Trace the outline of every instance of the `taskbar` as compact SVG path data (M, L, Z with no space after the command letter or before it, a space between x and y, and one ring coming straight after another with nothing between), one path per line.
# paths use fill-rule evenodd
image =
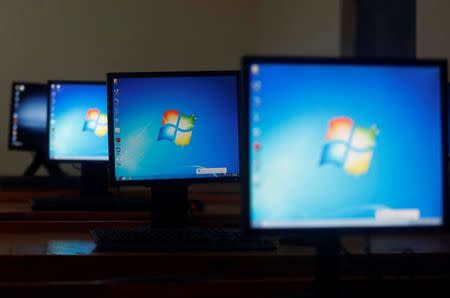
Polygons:
M62 161L108 161L108 156L90 155L50 155L50 160Z
M179 175L162 175L140 176L116 176L116 181L134 181L155 180L162 180L185 179L191 179L214 178L235 177L239 177L239 173L228 173L224 174L207 174Z
M431 217L429 218L423 218L415 220L390 220L380 221L373 218L355 219L344 219L322 220L288 220L284 221L274 220L269 220L253 221L251 224L252 228L259 229L279 229L302 228L353 228L376 227L409 227L432 226L440 226L444 223L441 217Z

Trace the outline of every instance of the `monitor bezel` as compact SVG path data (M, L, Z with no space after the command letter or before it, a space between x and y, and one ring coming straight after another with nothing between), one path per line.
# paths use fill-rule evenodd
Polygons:
M240 134L240 170L242 186L241 185L242 193L241 199L242 211L242 226L245 233L255 235L290 235L294 234L309 237L313 237L319 233L346 233L371 232L371 231L392 233L393 232L414 232L418 231L437 232L447 231L449 224L449 213L447 200L448 192L448 142L447 87L447 64L446 60L430 59L376 59L312 57L289 57L267 56L244 56L241 61L241 90L240 113L241 117L240 121L241 125ZM441 115L442 147L442 194L443 195L442 202L443 212L442 224L437 226L375 226L353 227L314 227L272 228L256 228L251 226L250 215L249 152L249 128L250 124L249 103L249 90L248 86L249 78L249 68L252 63L302 64L345 65L402 66L432 66L439 67L441 71L440 77L441 83Z
M48 145L47 141L41 146L36 146L28 145L20 147L16 147L12 145L12 133L13 121L15 90L15 86L18 85L39 86L47 89L46 83L31 82L25 81L13 81L11 84L11 93L10 110L9 117L8 146L8 150L15 151L43 152L47 151ZM48 125L48 110L46 117L45 125ZM48 131L47 126L44 130ZM47 104L48 106L48 97L47 100Z
M50 157L50 130L49 132L50 126L50 108L51 86L53 84L72 84L95 85L106 85L106 81L100 81L78 80L61 80L54 79L48 80L47 87L47 132L46 137L47 137L46 141L47 145L47 156L49 160L53 162L64 163L77 163L86 164L84 163L93 164L97 164L101 165L108 164L109 160L96 160L76 159L56 159ZM107 158L109 159L109 153Z
M195 77L218 76L235 76L237 85L236 88L236 106L238 113L237 117L238 131L238 149L239 147L239 130L240 126L239 105L240 83L239 70L225 70L223 71L179 71L157 72L122 72L108 73L107 76L108 119L113 119L113 107L112 80L115 78L119 79L124 78L157 78L180 77ZM121 186L130 185L156 186L165 185L187 185L203 183L225 183L240 182L240 172L238 176L218 177L187 178L165 179L154 179L132 180L116 180L114 150L114 128L113 121L108 121L109 154L110 178L113 185ZM240 159L238 155L238 163Z
M447 102L446 100L447 105L450 105L450 82L448 82L447 87ZM450 163L450 152L447 151L448 162L449 161ZM447 116L450 122L450 117L448 112L449 106L447 106ZM449 129L450 123L448 123L447 128L448 129ZM448 146L447 150L450 150L450 144L449 147ZM449 187L450 185L450 180L449 182ZM450 142L450 138L448 141ZM449 130L448 133L450 133ZM447 135L448 137L448 134ZM450 226L450 223L449 224Z

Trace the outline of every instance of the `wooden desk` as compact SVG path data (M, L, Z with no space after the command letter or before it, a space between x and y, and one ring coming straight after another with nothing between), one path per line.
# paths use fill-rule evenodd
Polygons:
M60 197L76 195L77 190L17 190L0 190L0 233L33 232L41 233L50 232L86 232L90 229L97 227L133 227L147 224L151 219L149 212L128 212L92 211L87 212L73 211L31 211L31 198L36 197ZM240 223L240 194L236 192L215 193L207 192L201 189L194 190L189 193L190 198L202 201L205 205L205 210L201 212L195 212L191 217L192 223L196 225L223 227L238 227ZM130 189L122 192L122 199L141 197L150 197L149 191L144 188Z
M88 233L9 233L0 235L0 292L28 294L62 295L72 297L94 293L100 297L131 297L145 297L155 292L162 296L169 297L183 296L210 297L247 297L251 296L264 297L279 297L308 292L312 287L314 267L314 250L310 247L281 247L278 251L266 252L236 252L156 253L97 253ZM362 237L352 236L342 240L350 254L342 255L343 284L350 289L361 289L367 293L367 286L383 289L398 290L404 291L415 287L414 292L426 289L428 294L438 287L449 290L450 240L449 236L391 237L385 236L373 238L372 245L375 254L370 257L364 255ZM413 254L401 254L407 246L417 252Z
M151 217L145 212L32 212L29 203L31 193L9 192L2 191L0 195L0 292L3 297L44 295L48 297L79 297L86 296L107 297L191 297L290 297L310 292L313 280L314 264L314 249L310 247L282 247L277 251L270 252L174 253L98 253L88 233L89 229L100 227L134 227L148 223ZM444 235L382 236L372 237L371 245L374 254L370 256L364 255L364 239L359 236L345 236L343 242L348 253L342 255L343 285L350 289L362 290L354 297L378 292L371 289L383 290L390 293L398 291L402 297L408 289L416 294L425 289L424 295L429 296L433 290L443 288L450 292L450 237ZM190 196L206 202L206 212L193 215L193 221L199 225L214 226L239 226L239 193L220 193L192 192ZM411 249L415 254L404 253Z

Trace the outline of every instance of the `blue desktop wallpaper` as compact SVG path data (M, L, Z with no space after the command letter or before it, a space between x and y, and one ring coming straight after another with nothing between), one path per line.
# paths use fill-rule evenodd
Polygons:
M14 96L12 106L12 123L10 135L11 141L11 145L16 148L43 149L45 148L45 140L47 120L47 88L46 84L34 84L18 83L13 85Z
M377 210L419 210L420 218L441 220L443 215L442 204L443 195L442 158L440 99L440 72L438 67L414 67L315 65L310 64L296 65L263 63L257 65L254 74L250 73L250 182L250 216L253 227L273 227L308 226L308 222L333 221L337 225L345 226L351 220L369 220L373 220ZM366 173L354 175L348 173L336 163L323 161L325 153L334 153L326 149L326 135L330 120L340 117L353 120L354 130L358 127L375 136L375 145L371 147L372 157Z
M191 178L211 178L226 175L216 173L196 175L196 170L200 168L225 168L227 176L237 176L239 172L238 145L237 102L237 77L231 75L217 76L167 77L151 78L117 78L117 83L114 88L118 90L118 94L114 95L119 101L115 108L114 128L115 132L115 171L116 179L141 180ZM187 123L192 123L190 139L179 140L183 143L180 147L167 138L167 133L173 133L173 129L161 130L163 117L167 111L175 111L182 115ZM119 137L121 142L116 142Z
M98 109L99 113L107 116L106 84L61 83L54 83L55 89L50 90L53 94L50 99L50 124L49 128L50 134L50 158L57 160L103 161L108 160L108 139L107 134L100 136L91 131L85 129L86 118L87 114L90 109ZM60 88L56 89L59 84ZM53 125L54 131L52 129Z
M20 99L19 106L17 109L18 117L21 121L19 123L19 127L22 127L39 134L43 136L45 133L47 117L47 90L45 86L39 88L27 86L29 88L35 89L26 94L21 96Z
M20 106L17 111L21 120L20 125L21 126L35 132L40 134L42 136L45 134L47 118L46 115L47 104L46 91L45 93L45 97L41 97L37 96L33 97L28 97L22 101L24 102Z
M448 141L450 142L450 84L448 84L447 88L448 96L447 106L448 116L449 114L448 119ZM450 155L450 144L449 144L448 148L449 152L449 157Z

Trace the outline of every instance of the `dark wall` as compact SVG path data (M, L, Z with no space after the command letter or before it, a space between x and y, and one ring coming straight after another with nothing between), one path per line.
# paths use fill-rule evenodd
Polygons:
M355 25L354 55L358 57L416 57L416 0L356 0L353 6Z

